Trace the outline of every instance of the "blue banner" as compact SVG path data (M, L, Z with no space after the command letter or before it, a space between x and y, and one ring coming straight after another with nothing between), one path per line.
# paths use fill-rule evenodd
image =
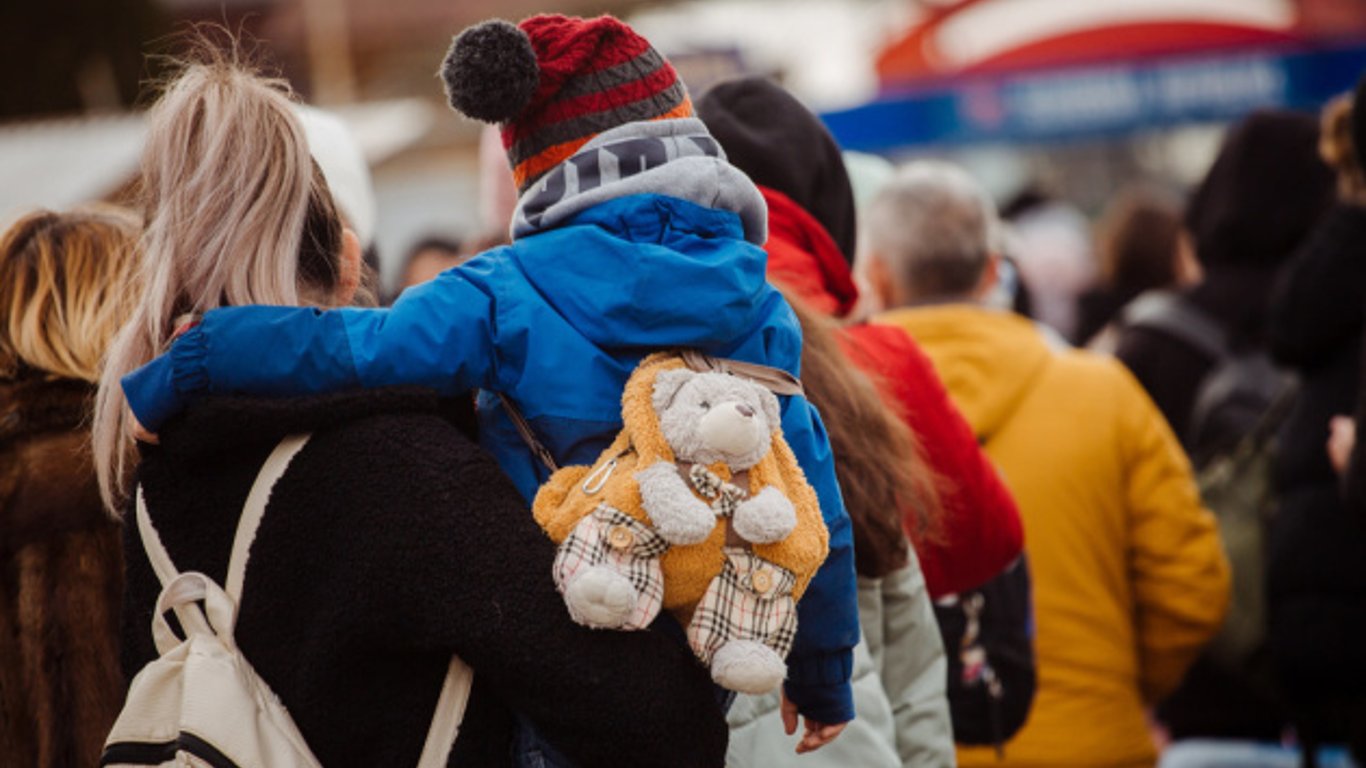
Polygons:
M845 149L879 152L915 146L999 141L1036 142L1107 136L1184 123L1235 119L1255 109L1270 107L1316 110L1329 98L1353 88L1366 67L1366 43L1343 47L1297 52L1254 50L1206 55L964 78L941 86L888 95L861 107L821 115L831 131Z

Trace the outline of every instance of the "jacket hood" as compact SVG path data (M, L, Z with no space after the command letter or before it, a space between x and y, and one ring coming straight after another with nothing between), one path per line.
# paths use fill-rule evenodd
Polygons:
M708 90L696 103L697 114L724 149L730 162L759 184L781 192L814 217L830 235L848 263L852 263L856 250L857 221L853 190L840 148L818 117L775 82L761 77L748 77L721 83Z
M760 190L769 208L769 240L765 247L768 253L768 274L771 280L794 294L812 308L825 315L840 318L847 316L857 302L858 292L849 264L823 225L791 199L779 191L761 185Z
M528 188L516 206L511 232L514 240L554 228L610 200L642 194L668 195L706 207L734 212L743 223L744 237L758 245L767 239L764 203L751 179L728 162L724 150L696 117L627 123L602 132Z
M897 326L907 331L930 357L946 388L980 440L985 443L1009 421L1051 359L1053 354L1046 341L1031 321L1018 315L967 304L900 309L880 316L876 322Z
M1333 198L1334 175L1318 154L1319 125L1316 117L1294 112L1267 110L1252 113L1230 130L1213 165L1193 194L1187 206L1185 222L1194 239L1197 257L1207 269L1226 264L1271 269L1288 261L1316 220L1327 210Z
M608 201L586 210L563 225L522 240L489 257L513 256L528 283L580 334L602 349L627 348L654 349L672 346L721 347L752 335L780 311L781 296L766 283L766 252L746 240L738 214L660 195L638 195Z

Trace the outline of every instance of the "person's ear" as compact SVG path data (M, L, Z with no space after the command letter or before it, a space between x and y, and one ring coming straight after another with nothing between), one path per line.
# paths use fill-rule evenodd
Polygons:
M1188 230L1183 227L1179 233L1174 256L1175 261L1174 274L1177 287L1189 287L1200 283L1204 276L1203 268L1196 255L1193 239Z
M358 236L349 228L342 229L342 240L339 261L340 275L333 298L335 306L346 306L351 304L359 288L361 280L363 256L362 248Z
M1001 261L1000 255L995 253L989 253L984 268L977 285L973 292L973 299L982 300L991 295L996 288L1000 281Z
M871 250L866 257L866 265L863 271L869 289L874 299L875 310L883 311L897 308L896 293L894 281L890 268L880 254Z

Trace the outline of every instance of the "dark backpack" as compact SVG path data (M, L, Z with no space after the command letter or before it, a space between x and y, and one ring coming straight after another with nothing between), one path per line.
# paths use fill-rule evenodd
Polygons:
M1145 328L1175 339L1201 353L1214 363L1199 385L1185 434L1178 436L1188 451L1197 470L1203 470L1215 458L1232 454L1245 439L1254 433L1277 401L1294 389L1293 377L1275 366L1264 350L1235 350L1223 326L1215 319L1180 295L1164 291L1153 291L1140 296L1122 310L1119 324L1125 328ZM1268 442L1274 435L1264 435Z
M994 746L999 750L1025 724L1037 688L1033 642L1034 630L1029 572L1023 556L981 587L936 601L935 610L948 662L947 693L955 741L964 745Z
M1206 658L1221 669L1262 690L1270 683L1265 661L1267 614L1265 586L1268 527L1278 501L1273 477L1277 430L1293 403L1297 388L1294 378L1276 367L1263 351L1234 352L1220 323L1177 294L1156 291L1139 297L1121 313L1122 326L1148 328L1183 342L1215 361L1213 367L1199 385L1184 442L1195 464L1202 501L1215 515L1233 578L1232 600L1224 625L1206 651Z

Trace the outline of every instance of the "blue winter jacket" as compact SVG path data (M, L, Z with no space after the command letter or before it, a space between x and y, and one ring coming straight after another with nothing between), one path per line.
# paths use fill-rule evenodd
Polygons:
M300 395L357 387L418 383L452 395L478 387L481 439L529 502L549 475L524 444L492 391L510 396L561 465L592 464L621 429L620 398L629 374L647 353L670 347L693 347L716 356L775 366L798 374L802 340L798 323L782 296L765 280L766 252L746 240L737 214L662 195L638 194L594 205L563 224L486 253L404 293L391 309L317 309L251 306L212 310L165 355L123 379L129 403L141 423L154 430L195 392ZM814 407L802 397L784 397L782 430L818 496L830 537L830 553L800 602L797 640L789 657L788 694L804 715L830 724L854 717L849 681L859 631L851 527L836 481L827 434Z

